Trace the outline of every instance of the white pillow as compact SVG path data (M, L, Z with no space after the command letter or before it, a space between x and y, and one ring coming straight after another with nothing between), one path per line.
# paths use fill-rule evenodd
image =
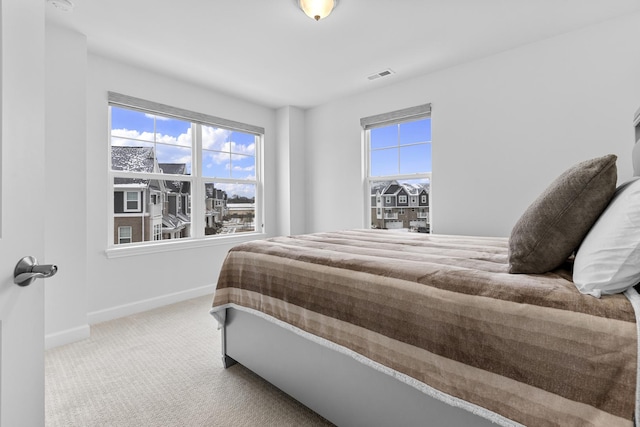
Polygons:
M580 293L592 295L598 298L602 295L620 293L640 282L640 177L636 177L618 187L610 203L593 226L583 241L576 254L574 265L573 280Z

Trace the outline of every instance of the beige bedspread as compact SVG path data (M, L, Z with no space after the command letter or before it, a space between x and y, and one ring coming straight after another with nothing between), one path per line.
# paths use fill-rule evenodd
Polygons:
M637 361L637 332L633 307L623 294L598 299L580 294L571 281L570 271L563 269L542 275L516 275L507 273L507 239L400 233L378 230L353 230L268 239L242 244L232 249L223 265L213 303L213 311L232 305L254 309L356 352L377 363L411 377L446 394L484 408L518 423L531 426L633 426Z

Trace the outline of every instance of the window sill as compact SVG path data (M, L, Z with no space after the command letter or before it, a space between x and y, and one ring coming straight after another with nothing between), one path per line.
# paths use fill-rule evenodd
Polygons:
M268 236L264 233L257 233L248 233L241 235L234 235L218 237L207 237L195 239L172 240L156 243L136 244L119 247L112 247L105 250L106 257L110 259L117 258L151 254L197 248L227 245L233 245L249 241L263 239Z

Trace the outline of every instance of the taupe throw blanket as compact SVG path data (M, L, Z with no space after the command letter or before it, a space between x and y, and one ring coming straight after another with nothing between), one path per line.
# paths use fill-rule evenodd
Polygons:
M572 283L570 271L561 269L542 275L508 274L507 239L400 233L378 230L354 230L277 238L241 244L230 251L220 274L212 311L233 305L256 310L354 351L371 360L413 378L437 390L528 426L633 426L637 364L637 332L633 307L623 294L598 299L580 294Z

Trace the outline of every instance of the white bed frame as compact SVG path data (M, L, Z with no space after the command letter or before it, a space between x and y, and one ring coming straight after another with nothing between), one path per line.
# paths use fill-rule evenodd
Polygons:
M229 367L238 362L338 426L409 426L460 427L464 426L483 427L496 426L491 421L468 411L436 399L392 376L358 361L351 356L330 348L256 315L232 308L227 308L225 325L222 334L222 350L224 367Z

